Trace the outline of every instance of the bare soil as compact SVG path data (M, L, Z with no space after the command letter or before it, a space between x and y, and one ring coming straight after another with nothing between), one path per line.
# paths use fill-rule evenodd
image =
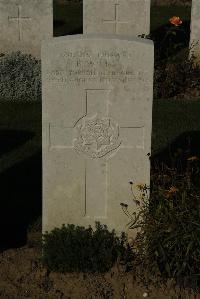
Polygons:
M15 249L10 249L5 251L0 254L0 299L21 299L25 298L46 299L91 299L95 298L100 299L134 299L145 298L145 292L148 298L157 299L165 299L169 298L176 299L181 298L196 299L200 298L200 295L181 291L177 286L175 289L173 282L169 282L165 285L152 283L151 285L143 285L139 279L135 277L134 270L126 273L123 267L118 265L105 274L66 273L66 274L50 272L41 264L41 252L38 243L41 239L41 233L33 233L29 235L29 240L27 245L23 247Z

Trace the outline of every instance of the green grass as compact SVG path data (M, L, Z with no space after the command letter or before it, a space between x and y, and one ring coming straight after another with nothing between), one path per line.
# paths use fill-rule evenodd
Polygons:
M152 119L153 123L152 136L152 153L158 152L171 142L174 138L178 137L181 133L189 131L200 131L200 99L196 100L154 100L153 107L153 115Z
M0 221L0 250L17 246L22 246L26 244L26 234L28 226L36 220L41 215L42 195L42 181L41 148L41 102L0 102L0 138L1 142L0 153L0 180L1 198Z
M20 137L20 132L28 132L32 134L34 138L30 138L19 147L14 148L12 144L11 145L11 149L7 153L3 153L0 157L0 173L4 171L18 162L22 161L31 156L39 150L41 150L41 102L34 102L28 103L22 102L18 103L14 102L0 102L0 133L6 131L4 132L14 131L19 132L16 138ZM13 133L13 139L15 136ZM11 144L13 140L10 140Z

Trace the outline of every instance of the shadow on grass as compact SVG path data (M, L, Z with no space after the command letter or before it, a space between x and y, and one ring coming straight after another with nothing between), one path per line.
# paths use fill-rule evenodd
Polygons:
M42 156L40 151L38 153L27 159L15 165L0 175L1 204L0 209L0 250L6 250L4 249L19 247L25 245L27 241L27 229L30 224L41 215L42 197ZM188 157L195 156L200 157L200 131L188 131L180 135L172 141L170 145L160 152L152 156L151 160L152 168L158 163L164 162L169 168L174 166L182 170L186 167L187 159Z
M79 34L83 34L83 27L79 27L72 31L69 31L64 22L64 25L57 26L55 30L54 31L54 37L64 36L71 35ZM61 20L60 22L62 22Z
M175 167L178 171L179 172L184 172L186 168L188 158L196 156L200 159L200 131L189 131L183 133L176 138L170 143L168 147L166 147L161 151L160 152L153 155L152 154L151 161L151 167L152 169L156 167L158 165L164 164L171 168Z
M82 34L83 32L83 10L82 3L74 2L74 1L63 3L65 2L61 3L60 1L55 0L54 3L53 7L54 15L54 34L53 32L54 37L70 35L75 34Z
M83 34L83 27L79 27L74 30L69 32L68 35L82 34Z
M0 150L0 157L4 154L9 152L15 149L34 137L36 135L32 132L28 131L7 130L0 130L0 141L1 145Z
M65 21L63 20L61 20L57 19L59 20L54 19L53 22L53 27L56 28L54 27L58 28L56 27L61 27L65 25Z
M27 229L30 223L40 215L41 215L42 182L42 159L41 152L38 152L37 154L17 164L4 172L0 176L1 203L0 214L0 250L4 250L10 248L14 248L25 245L27 240Z

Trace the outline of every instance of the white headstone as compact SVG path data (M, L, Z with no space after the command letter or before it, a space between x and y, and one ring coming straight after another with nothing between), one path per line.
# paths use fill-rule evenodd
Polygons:
M101 35L78 36L62 37L55 38L48 42L43 43L42 50L43 121L43 231L50 230L63 224L71 223L84 226L93 225L97 221L107 225L111 229L115 228L117 232L125 230L129 219L122 211L120 204L122 202L129 204L134 207L130 190L129 180L133 180L134 184L145 183L149 186L150 180L150 163L147 155L151 149L152 97L153 99L153 42L144 39Z
M0 53L10 52L19 50L25 53L29 53L37 57L40 57L41 47L41 41L47 38L53 37L53 0L0 0Z
M194 54L199 62L200 64L200 1L198 0L192 0L191 20L191 30L190 41L190 45L191 49L190 54Z
M87 34L94 33L107 33L123 35L137 36L143 34L149 34L150 30L150 0L83 0L83 33Z

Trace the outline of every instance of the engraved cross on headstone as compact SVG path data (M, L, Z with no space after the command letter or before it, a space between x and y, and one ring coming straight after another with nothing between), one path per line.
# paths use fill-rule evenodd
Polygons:
M17 5L17 17L12 17L8 16L8 21L17 21L18 31L18 40L21 41L23 36L22 33L22 22L24 21L31 20L31 18L29 17L23 17L21 12L22 10L22 9L21 5Z
M117 125L117 120L113 120L110 116L110 107L109 100L112 90L106 89L87 89L85 92L85 114L74 124L70 127L60 126L49 124L49 150L60 150L65 149L74 151L80 155L85 159L84 183L85 187L85 194L81 209L83 217L89 217L97 220L102 219L107 217L107 209L109 178L109 162L118 150L124 150L137 148L140 149L144 149L144 126L138 127L128 126L126 127ZM140 142L136 143L137 141L134 136L138 129ZM100 193L96 192L101 189Z
M116 3L114 5L114 19L108 20L102 20L103 23L114 24L115 28L114 26L115 29L114 30L115 34L118 34L118 25L121 24L126 24L130 23L127 21L123 21L119 20L119 8L120 4Z

